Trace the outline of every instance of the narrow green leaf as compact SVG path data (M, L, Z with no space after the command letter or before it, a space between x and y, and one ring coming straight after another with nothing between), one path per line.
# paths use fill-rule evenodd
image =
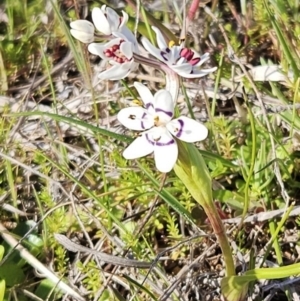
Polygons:
M281 45L286 58L291 66L292 70L293 70L294 76L297 79L299 76L299 69L291 52L292 52L293 47L292 47L287 44L288 39L284 36L279 26L274 14L271 11L266 0L263 1L266 10L268 14L274 29ZM298 55L294 55L295 57Z
M56 285L53 282L48 279L43 279L38 286L35 291L35 295L41 299L42 300L50 300L48 301L57 300L55 297L55 294L57 298L57 293L58 294L62 294L56 289Z
M221 289L222 293L227 300L228 301L240 301L245 300L244 298L247 292L249 283L252 281L263 279L279 279L288 277L300 274L300 263L296 263L298 264L293 264L288 266L272 268L263 268L250 270L244 273L244 275L238 276L234 276L224 277L221 281Z
M31 112L24 112L12 114L8 114L7 116L19 117L22 116L28 117L29 116L44 116L60 122L64 122L71 125L78 125L79 127L82 132L84 128L91 131L95 133L101 134L110 138L117 139L117 140L129 143L132 142L133 139L125 135L123 135L117 134L107 130L94 126L75 118L63 116L51 113L44 112L38 111L35 111Z
M138 163L139 166L154 185L156 188L155 190L158 195L168 204L179 214L186 218L190 223L195 225L195 222L190 213L181 205L179 201L164 188L162 188L160 192L158 189L160 185L158 181L150 174L148 170L145 169L142 165Z
M150 298L151 296L151 300L157 300L157 299L153 293L148 289L147 290L146 286L139 284L137 281L125 274L123 274L123 277L129 282L136 287L147 294Z

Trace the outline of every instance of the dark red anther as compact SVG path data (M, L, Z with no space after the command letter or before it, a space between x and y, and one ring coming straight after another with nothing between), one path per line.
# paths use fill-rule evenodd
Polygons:
M112 48L113 53L114 52L118 50L119 50L120 46L118 45L113 45Z
M115 57L115 61L120 64L124 63L123 62L123 59L119 57Z
M193 56L194 56L194 52L190 49L186 48L183 48L180 52L180 56L186 58L188 62L189 61L192 60Z
M193 66L195 66L197 64L199 64L197 63L201 60L198 56L198 58L195 58L189 61L189 63Z
M109 49L108 49L104 51L105 56L108 57L112 57L113 56L113 52Z

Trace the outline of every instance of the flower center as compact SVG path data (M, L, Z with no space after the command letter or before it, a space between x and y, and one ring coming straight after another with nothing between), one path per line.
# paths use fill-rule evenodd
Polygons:
M121 40L119 44L116 44L108 48L104 51L104 55L109 58L114 60L115 61L120 64L125 63L130 61L129 59L125 57L125 56L120 50L120 46L124 41L125 40Z
M166 124L166 122L161 118L157 115L155 115L154 118L154 126L156 127L165 126Z

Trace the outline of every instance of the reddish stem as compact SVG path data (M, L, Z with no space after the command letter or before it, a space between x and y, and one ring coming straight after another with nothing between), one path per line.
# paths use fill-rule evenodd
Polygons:
M193 0L189 9L187 16L188 21L191 22L195 17L196 12L199 7L200 0Z

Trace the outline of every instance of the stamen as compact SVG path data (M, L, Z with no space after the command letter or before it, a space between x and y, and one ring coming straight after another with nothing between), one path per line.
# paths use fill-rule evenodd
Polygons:
M104 51L104 55L109 58L111 58L116 62L120 64L122 64L126 62L129 62L132 58L130 59L126 58L122 52L120 50L120 46L124 41L125 40L120 40L119 44L116 44L112 46Z
M194 65L198 64L198 62L202 59L198 58L195 58L189 61L191 62L189 62L192 66L196 66Z
M104 51L104 55L107 57L113 57L114 56L113 52L109 49L107 49Z
M120 49L120 45L113 45L111 48L113 52L114 52Z
M129 115L129 117L128 118L132 120L135 120L136 119L136 115Z
M134 104L138 105L139 106L143 106L143 102L137 99L135 99L131 102Z
M191 61L194 55L194 52L190 49L186 48L183 48L180 52L180 56L186 58L186 59L189 63L190 59Z
M169 48L171 48L176 44L175 41L171 40L170 40L168 44Z

